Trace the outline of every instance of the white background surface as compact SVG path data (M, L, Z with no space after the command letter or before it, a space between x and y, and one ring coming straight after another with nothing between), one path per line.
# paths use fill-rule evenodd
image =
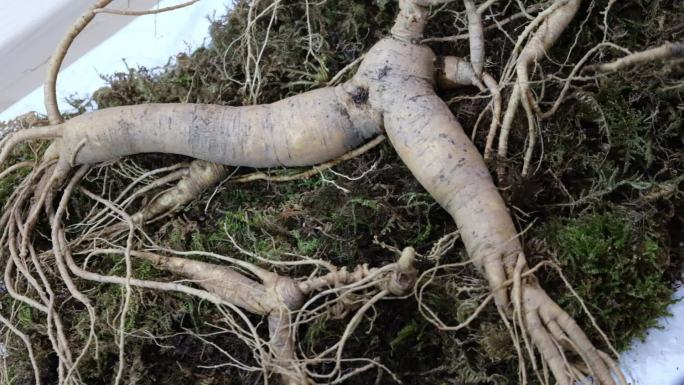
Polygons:
M669 307L672 317L661 319L659 323L663 329L653 329L648 332L648 336L644 342L634 341L630 350L622 354L621 361L622 366L635 385L684 385L684 300ZM684 288L680 288L675 295L675 298L684 298Z
M4 110L23 96L43 83L50 55L66 31L83 12L92 6L93 0L0 0L0 69L0 111ZM99 44L105 39L133 20L133 18L102 14L95 18L78 37L67 53L64 65L65 67ZM151 8L157 4L157 0L112 0L110 6L114 8L123 8L129 5L141 9Z
M179 52L189 51L202 45L208 36L209 23L206 16L215 13L218 17L226 11L224 0L203 0L193 6L169 13L138 17L124 28L61 72L58 83L58 98L62 101L65 96L75 94L86 96L105 84L98 75L127 71L123 59L132 67L142 65L150 68L166 64L168 58ZM631 349L622 355L621 364L633 385L684 385L684 302L680 302L669 308L674 317L660 320L663 330L651 330L645 342L635 341ZM0 5L0 14L8 14L10 6L23 7L28 16L15 19L12 23L0 23L0 47L9 40L13 33L21 33L42 20L42 16L28 10L38 2L43 5L43 12L52 11L51 3L55 6L68 0L25 0L15 1L1 0ZM29 111L45 113L41 86L0 114L0 120L6 120ZM173 5L173 1L160 1L159 7ZM676 298L684 297L684 289L679 289ZM132 7L136 8L136 1L131 1ZM45 55L49 56L53 47Z
M118 72L126 72L125 59L129 66L134 67L141 65L151 68L166 64L169 58L180 52L188 52L202 45L208 37L209 22L206 16L214 14L220 16L225 13L228 0L203 0L188 7L165 13L137 17L113 15L97 15L93 22L94 24L100 17L121 18L132 21L124 28L104 41L61 72L57 84L57 94L61 109L69 108L63 98L72 95L86 96L106 84L98 75ZM0 48L9 42L13 30L17 34L33 25L39 25L45 22L43 12L55 12L53 7L41 7L37 4L65 3L71 0L0 0L0 14L3 20L16 20L16 30L7 24L0 23ZM30 94L17 101L0 114L0 120L8 120L29 111L45 113L43 102L43 92L42 87L25 89ZM44 46L38 37L32 44L18 46L15 50L14 55L29 55L22 52L41 50L42 62L46 62L55 46ZM64 31L51 31L51 36L42 36L48 41L60 40ZM168 1L159 1L159 8L186 2L182 0ZM23 3L32 3L33 9L41 9L40 13L25 10ZM131 8L140 9L140 1L130 0ZM12 56L0 58L1 66L5 62L12 63ZM118 1L119 7L110 6L119 9L125 8L127 1ZM34 64L24 64L26 71L31 71ZM13 8L9 3L16 3L17 8ZM69 20L66 25L70 25L74 20ZM39 74L41 79L40 84L45 74ZM74 46L79 43L80 35Z

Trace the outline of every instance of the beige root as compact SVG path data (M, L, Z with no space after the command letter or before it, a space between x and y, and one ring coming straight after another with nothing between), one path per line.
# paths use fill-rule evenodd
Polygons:
M583 68L584 71L591 72L614 72L637 65L650 62L684 58L684 43L667 43L660 46L639 52L633 53L609 63L590 65Z
M473 86L477 87L482 91L487 91L491 94L492 100L490 104L492 111L492 118L486 140L484 155L485 160L490 159L493 151L493 145L500 122L500 118L502 109L502 98L498 84L492 76L485 72L478 75L471 63L466 62L462 59L455 57L446 57L438 62L438 66L437 83L440 88L448 89L463 86Z
M262 168L286 166L334 165L340 159L358 154L354 149L384 130L394 148L415 177L456 222L468 255L488 280L491 295L514 338L521 365L521 379L526 380L526 351L533 371L540 368L535 350L541 357L541 367L550 369L558 383L568 385L583 378L582 369L571 364L565 353L572 350L585 362L586 372L603 385L614 385L610 372L616 368L607 355L598 352L573 320L548 297L534 279L533 270L527 267L518 232L481 156L443 101L435 94L435 86L473 85L491 93L493 116L485 151L490 153L501 110L499 85L484 70L484 44L480 13L470 0L466 3L471 41L470 64L451 56L444 59L442 68L436 68L437 57L429 47L421 44L430 6L449 2L445 0L403 0L391 36L381 40L364 56L354 77L346 83L305 93L272 104L241 107L183 104L129 106L102 110L59 123L55 107L51 114L51 125L14 134L0 146L0 166L5 164L13 148L26 139L56 139L40 163L4 207L0 225L11 225L2 238L2 251L7 250L8 288L18 279L28 282L30 293L10 293L17 299L48 313L53 346L59 357L60 384L78 383L78 362L93 341L94 309L86 295L79 290L71 274L83 279L123 285L126 291L120 316L124 319L131 286L183 292L231 309L225 320L249 344L266 375L277 372L287 384L302 384L314 379L336 383L347 377L342 369L345 342L363 316L379 299L409 291L415 280L412 249L406 249L397 263L375 269L363 265L350 272L319 262L331 271L300 281L234 258L220 257L234 267L201 262L157 250L137 250L150 242L139 230L145 223L172 212L227 175L225 166ZM118 206L82 188L80 192L105 206L105 212L119 215L129 231L125 248L99 248L77 239L69 242L63 223L70 195L92 165L132 154L158 152L187 155L199 160L170 171L165 182L179 181L177 186L156 196L141 212L130 216ZM515 73L517 80L503 120L498 157L506 156L508 131L521 101L527 114L530 134L523 173L527 173L536 135L533 108L528 98L530 65L541 59L569 24L577 10L580 0L558 0L536 16L516 42L513 63L505 70L500 83L505 85ZM52 253L59 276L71 295L86 306L91 320L90 337L76 360L70 358L46 285L31 275L26 256L33 256L31 237L42 212L46 210L51 226ZM332 307L339 316L358 308L340 341L311 358L300 358L295 346L298 326L315 319ZM124 255L127 270L126 277L103 276L76 265L73 252L92 256L110 252ZM143 258L163 269L185 277L204 290L181 284L138 280L131 276L130 258ZM271 340L264 344L244 311L267 317ZM57 200L57 188L76 166L80 166ZM260 75L248 72L248 82L254 98ZM69 35L54 58L56 64L74 37ZM75 27L76 34L94 16L93 9ZM316 373L312 366L332 363L329 373ZM91 218L94 227L101 228L104 214L95 213ZM119 348L123 359L124 333L120 329ZM124 362L120 359L116 382L121 379ZM365 365L352 370L359 373L371 366ZM109 2L101 1L96 6L100 9ZM149 190L163 185L153 182ZM249 60L259 62L258 53ZM262 15L250 15L250 22ZM45 95L54 94L54 86Z
M503 163L508 153L508 137L516 114L521 101L526 114L528 131L528 142L524 157L522 175L527 176L530 171L530 164L537 138L537 123L534 116L533 109L528 98L529 90L529 67L534 63L543 58L547 51L552 47L574 17L580 5L580 0L558 0L545 10L539 13L535 19L527 26L517 41L514 50L514 55L530 33L536 29L516 59L514 67L517 78L514 86L504 115L499 137L498 150L497 155L502 162L498 170L500 181L505 178L505 169Z
M172 11L178 9L187 7L196 3L201 0L193 0L183 3L166 7L156 9L139 11L129 10L119 10L103 8L94 9L93 13L97 14L100 13L106 13L119 15L126 16L137 16L155 14Z
M369 85L371 95L375 92L382 95L377 102L384 110L385 129L391 142L400 156L419 181L452 216L457 224L469 255L484 271L494 292L494 298L498 306L508 310L509 301L505 283L527 269L521 250L518 234L481 158L443 102L431 92L433 86L417 67L424 60L435 60L418 47L395 41L382 41L375 46L359 69L355 82ZM580 1L560 2L544 21L523 50L517 65L519 84L526 84L527 64L538 59L568 25ZM570 384L572 376L556 365L565 348L560 344L552 344L553 350L542 342L554 337L548 332L538 329L530 330L530 325L521 322L523 340L530 333L535 332L534 344L541 352L544 363L554 363L553 374L559 383ZM591 353L593 346L585 344L586 337L579 327L566 329L567 338L574 342L580 356L588 357L586 364L602 383L613 385L609 371L602 360L597 360ZM515 286L513 292L527 299L536 298L535 303L526 301L526 306L552 313L559 317L565 314L536 285L530 276ZM383 62L396 63L380 84L377 84L376 70ZM487 220L477 221L472 219L487 212ZM513 304L519 303L515 294ZM413 31L421 31L415 25Z
M57 77L63 61L71 45L75 39L85 27L96 15L95 11L105 7L113 0L99 0L94 4L85 12L80 17L68 31L64 37L59 43L50 59L50 63L48 71L47 79L44 85L44 95L46 110L47 108L49 122L53 125L62 123L63 119L59 111L56 98L56 85Z
M475 8L475 6L472 0L464 0L468 21L468 25L470 48L470 61L476 76L481 76L483 71L485 54L484 49L484 35L482 21L479 13Z
M339 290L350 290L354 285L364 281L382 289L381 293L391 293L401 295L412 287L416 275L413 266L414 251L409 248L404 251L398 262L379 269L357 268L353 274L348 274L345 269L336 270L325 276L299 281L274 273L245 262L237 261L239 267L244 268L261 282L252 279L229 267L182 258L165 256L156 253L132 251L131 255L151 261L160 268L188 278L223 301L232 304L255 314L267 316L269 324L270 346L274 361L265 363L282 376L284 383L290 385L307 383L307 376L301 367L308 359L297 359L295 351L295 328L300 322L294 323L290 321L303 306L305 296L328 287L335 287ZM139 284L138 280L131 280L131 284ZM343 344L338 354L342 351Z
M180 181L172 188L159 194L141 210L131 216L131 220L135 223L139 225L143 224L149 221L169 215L196 199L203 191L215 185L229 175L229 170L224 166L219 164L198 160L190 163Z

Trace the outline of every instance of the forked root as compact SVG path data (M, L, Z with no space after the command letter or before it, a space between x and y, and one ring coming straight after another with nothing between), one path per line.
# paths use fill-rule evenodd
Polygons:
M272 372L278 373L286 385L310 384L307 366L308 362L321 360L322 356L314 358L298 358L296 352L297 342L296 338L298 326L303 324L300 311L306 309L319 295L330 295L331 291L339 294L339 299L326 304L326 308L334 310L337 304L347 295L360 289L367 293L368 289L375 287L379 290L379 299L390 294L401 295L412 288L416 277L414 265L415 253L412 248L406 248L397 262L383 267L370 269L366 266L359 266L352 274L343 269L334 268L329 274L300 281L268 271L246 262L223 257L236 263L242 269L253 275L255 279L250 278L229 267L148 252L131 252L134 256L151 261L158 267L190 279L209 292L228 302L255 314L267 316L270 336L269 347L271 358L262 363ZM368 301L351 320L350 326L338 344L329 352L334 352L338 369L340 364L345 341L354 330L360 315L377 301ZM305 302L305 298L316 292L322 293Z
M572 385L576 383L585 383L587 377L591 377L596 385L627 385L620 370L610 356L596 349L578 324L540 288L534 276L528 270L524 255L520 252L513 275L511 293L513 308L513 325L519 328L533 369L541 381L544 377L539 371L534 354L534 349L538 350L544 363L552 372L559 385ZM567 352L573 353L580 357L581 363L571 362ZM613 373L617 376L618 382L614 380ZM530 336L530 342L525 336Z
M199 160L194 160L189 166L183 174L177 185L159 194L155 197L141 210L131 216L131 218L135 224L140 225L156 219L159 219L172 214L180 208L184 207L198 197L203 191L217 184L229 175L229 169L225 166L215 163Z
M517 54L519 48L532 32L531 36L520 52L519 56L515 59L515 65L505 71L504 80L514 71L517 78L506 109L504 115L499 137L498 150L497 156L500 162L497 170L500 180L504 180L506 172L504 163L508 152L508 138L516 114L521 102L525 111L528 131L528 141L524 156L522 173L523 177L529 175L533 152L537 142L537 123L532 104L528 98L531 93L529 83L529 69L531 65L544 57L573 19L580 5L581 0L557 0L548 8L540 13L525 29L518 39L513 54Z
M558 384L564 385L585 384L590 377L595 385L627 385L624 375L611 356L595 348L586 335L570 315L554 302L538 284L534 274L541 267L549 265L557 269L567 286L582 304L583 308L613 353L617 354L605 335L599 328L584 304L566 280L559 267L549 262L543 262L529 270L523 253L518 253L514 268L508 270L509 279L500 284L500 288L509 292L512 309L497 303L497 307L504 323L508 328L519 358L520 384L528 384L528 369L532 370L542 384L547 383L544 379L548 377L545 372L546 368L550 369ZM442 265L438 264L434 267L423 272L417 280L414 293L419 306L419 310L426 320L441 330L454 332L463 329L476 319L494 298L494 290L490 290L478 283L470 284L466 283L458 290L465 290L471 294L489 290L489 295L481 295L483 299L477 307L467 318L457 325L448 325L424 301L424 292L436 277L438 271L447 269L460 268L473 263L473 260ZM579 358L579 362L571 361L575 357ZM454 246L452 241L446 249ZM537 357L541 355L541 363Z

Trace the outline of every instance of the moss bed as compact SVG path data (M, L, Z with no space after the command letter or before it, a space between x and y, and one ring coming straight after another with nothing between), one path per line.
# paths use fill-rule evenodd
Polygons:
M682 116L684 112L683 66L658 63L575 83L558 113L542 125L544 152L534 176L522 179L519 173L525 136L520 128L512 132L509 186L503 193L515 211L519 228L529 228L525 238L531 264L554 259L618 350L625 349L633 338L639 338L665 314L682 270L683 201L680 188L684 163ZM395 256L374 242L374 237L391 246L414 245L419 253L427 254L435 241L456 228L451 219L418 184L387 143L374 150L334 169L341 174L364 177L351 181L329 172L307 180L284 183L225 184L209 202L212 190L165 223L153 225L148 231L160 244L182 250L204 250L228 254L237 252L224 235L227 228L243 246L270 258L283 259L288 252L323 257L341 265L384 264ZM407 384L517 384L517 359L507 332L492 305L468 327L456 333L440 332L419 314L414 297L379 303L376 319L365 319L359 330L375 325L371 333L359 332L348 342L347 355L377 358ZM387 34L396 12L396 2L387 0L324 1L309 8L314 55L310 54L304 2L282 1L261 62L262 84L257 102L265 103L325 85L335 74ZM211 385L254 383L257 375L226 366L210 369L197 369L226 361L219 351L185 332L210 333L221 318L211 305L182 295L136 290L128 322L126 384L186 383ZM82 109L149 103L185 102L241 105L253 102L238 82L244 78L245 47L235 42L245 29L246 5L241 0L229 14L212 21L210 44L195 51L176 55L162 68L135 68L106 77L109 85L93 93L91 101L73 100ZM633 1L612 5L609 40L634 51L683 38L684 5L677 1ZM79 283L93 300L101 317L99 324L99 359L89 356L81 372L87 384L110 384L118 354L112 320L122 298L119 286ZM601 13L608 0L587 1L541 68L545 74L567 75L570 69L561 62L574 63L603 38ZM455 324L477 305L474 297L457 290L466 283L477 289L486 285L476 270L467 268L442 274L431 285L426 301L448 324ZM555 270L545 269L538 275L543 286L574 317L599 346L602 340ZM56 359L49 351L49 343L30 308L17 308L15 322L33 337L47 383L54 382ZM303 345L311 350L335 340L347 321L327 319L305 328ZM468 131L488 100L461 98L469 92L442 95ZM70 300L61 307L75 347L83 342L87 324L85 312ZM512 43L495 30L486 34L488 69L496 78L500 60L512 47ZM448 10L462 10L458 1L433 17L427 36L457 35L462 27ZM19 348L10 358L7 376L15 385L33 382ZM227 333L206 338L249 363L251 354ZM130 158L140 166L151 169L180 160L176 156L145 155ZM114 257L97 260L90 267L109 274L123 274L123 262ZM467 56L467 42L430 43L437 53ZM137 260L134 277L168 279L168 274ZM349 380L349 384L394 383L390 376L374 373ZM71 214L75 221L92 204L78 194L73 200ZM452 263L466 257L459 243L443 259ZM17 179L0 181L0 202L4 200ZM256 39L262 42L269 19L265 17L254 28ZM552 100L561 88L558 82L548 82L545 100ZM109 176L113 192L125 184L124 177ZM17 158L35 156L35 146L19 152ZM477 146L483 146L483 129L474 136ZM431 267L434 262L419 260L420 269ZM607 51L601 60L610 60L616 52ZM3 310L13 305L4 297ZM86 183L95 186L99 180L95 178Z

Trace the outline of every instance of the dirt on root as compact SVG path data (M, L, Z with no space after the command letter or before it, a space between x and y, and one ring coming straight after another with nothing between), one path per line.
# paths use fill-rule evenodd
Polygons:
M663 315L682 272L684 212L682 196L684 88L680 87L684 69L681 63L650 64L631 70L573 82L561 110L541 126L543 153L538 155L532 177L520 177L525 134L520 121L511 136L507 188L502 192L512 207L519 228L530 228L524 237L531 264L550 259L556 261L613 342L622 350ZM149 227L149 232L159 244L181 250L202 250L237 255L224 233L230 232L243 247L272 259L286 259L290 253L321 257L346 267L362 263L378 266L394 260L396 255L378 242L398 248L411 245L424 255L440 237L456 230L452 220L420 186L387 143L374 150L308 180L283 183L224 184L215 192L209 190L175 217ZM440 332L420 315L414 297L380 303L374 316L365 318L345 350L347 357L370 357L381 362L404 383L517 384L517 360L509 335L492 305L468 327L456 333ZM126 383L254 384L260 374L231 367L219 346L241 361L253 364L251 353L236 337L220 332L221 317L210 304L180 295L136 290L128 323ZM304 2L284 1L265 43L257 101L266 103L324 85L387 33L396 13L396 2L351 0L310 4L310 31L306 23ZM239 39L245 29L246 7L242 0L231 13L212 22L212 43L196 51L177 55L164 68L135 68L108 77L109 86L97 91L92 97L99 108L153 102L189 102L240 105L252 103L255 96L244 89L246 47ZM684 39L684 5L677 1L616 2L609 12L607 40L633 51ZM546 82L533 87L547 108L559 93L572 65L603 39L603 13L608 0L584 2L578 15L534 75ZM448 324L457 324L474 310L487 284L474 268L443 271L429 287L426 303ZM102 316L99 322L100 359L89 356L82 371L87 384L109 383L117 361L112 310L121 304L121 288L81 282ZM597 345L602 340L554 270L542 270L539 277L544 289L574 316ZM106 181L114 194L131 180L123 170L131 166L152 169L184 159L176 156L138 155L113 165ZM347 321L326 318L300 330L305 350L319 351L338 338ZM442 95L468 132L489 100L471 97L476 90L463 90ZM55 381L55 361L41 327L30 327L39 315L18 308L19 321L37 340L37 354L46 368L46 384ZM487 70L496 77L514 43L496 29L486 32ZM452 36L464 32L464 24L454 17L463 4L456 2L440 10L431 21L427 36ZM62 305L75 347L83 342L86 324L83 310L71 301ZM395 383L389 373L381 370L348 380L348 384ZM440 54L467 56L467 44L463 41L430 44ZM31 382L19 348L10 365L17 384ZM90 269L121 275L122 261L113 257L91 262ZM144 262L136 261L134 276L147 279L173 279ZM93 204L79 194L73 198L71 213L74 224ZM256 42L263 44L270 18L259 19L252 32ZM462 261L466 254L459 244L443 257L443 263ZM95 169L85 185L100 189L105 174ZM482 149L488 116L474 135L475 144ZM608 49L591 60L607 61L621 54ZM0 199L12 188L16 180L0 181ZM516 11L503 3L493 8L504 16ZM504 28L512 35L523 19ZM421 271L435 262L419 259ZM307 272L293 268L286 272L295 275ZM261 10L273 1L261 1ZM3 309L13 305L3 299Z

